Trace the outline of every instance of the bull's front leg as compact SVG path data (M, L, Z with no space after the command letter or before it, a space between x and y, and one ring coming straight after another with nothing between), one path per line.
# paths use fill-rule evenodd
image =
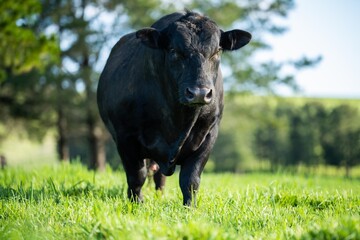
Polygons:
M211 137L211 134L208 134L204 143L197 151L195 151L193 155L181 163L181 168L179 177L180 185L181 190L183 195L183 204L186 206L192 206L196 207L197 203L196 202L196 195L198 191L200 185L201 175L210 154L210 152L214 143L215 139Z
M147 170L144 159L142 163L141 161L137 164L133 164L129 166L125 164L124 165L126 173L128 188L127 194L129 199L132 201L137 202L141 202L143 201L143 197L141 191L141 189L146 179L147 174Z
M121 157L122 162L125 170L128 187L127 193L128 197L131 201L138 202L142 202L142 198L141 189L146 179L147 174L147 170L144 158L143 160L139 154L138 148L140 148L137 142L131 139L127 139L127 142L117 142L118 151ZM119 136L118 139L122 139Z
M180 186L183 196L183 204L187 206L192 206L190 205L196 206L196 195L200 185L201 174L209 157L211 151L215 142L217 135L218 131L218 127L217 125L209 131L203 142L199 148L194 152L192 156L181 162L180 181Z
M183 204L186 206L195 206L195 208L197 204L196 201L196 195L200 185L201 175L201 174L206 163L208 158L208 156L206 156L206 157L202 159L198 159L194 161L187 161L182 164L181 167L179 179L180 183L180 187L183 195Z

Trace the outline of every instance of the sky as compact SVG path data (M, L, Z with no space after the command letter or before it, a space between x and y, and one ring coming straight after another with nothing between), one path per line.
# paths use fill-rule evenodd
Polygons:
M289 29L285 34L269 38L269 42L273 49L267 53L275 60L281 60L298 59L303 56L314 57L321 55L323 60L315 67L300 71L296 76L296 81L302 90L299 95L313 97L346 98L355 98L360 99L360 0L297 0L295 8L283 22ZM294 95L285 89L279 88L278 93L285 95Z

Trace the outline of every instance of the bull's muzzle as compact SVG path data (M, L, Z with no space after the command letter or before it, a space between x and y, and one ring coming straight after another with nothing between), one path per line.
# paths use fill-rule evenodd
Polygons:
M187 104L209 104L212 100L213 94L213 90L210 88L203 87L201 88L197 87L193 87L191 88L189 87L185 89L185 98L187 102Z

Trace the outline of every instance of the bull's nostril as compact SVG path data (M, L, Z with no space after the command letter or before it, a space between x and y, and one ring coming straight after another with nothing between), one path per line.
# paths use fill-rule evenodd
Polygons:
M212 91L212 90L211 88L207 94L206 94L205 98L207 99L211 99L213 94Z
M186 88L185 93L185 97L189 100L190 100L194 99L195 95L193 91L189 88Z

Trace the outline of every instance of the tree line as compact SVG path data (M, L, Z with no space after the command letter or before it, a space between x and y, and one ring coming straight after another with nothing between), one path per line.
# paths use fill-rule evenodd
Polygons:
M247 1L222 1L214 0L208 1L192 0L185 3L157 0L100 0L81 0L77 1L67 0L56 1L50 0L25 0L20 3L9 0L5 0L0 3L0 84L0 142L15 132L23 132L32 139L40 141L50 131L56 131L57 152L60 161L68 161L75 156L81 156L90 168L103 170L106 162L112 163L114 147L108 134L100 120L96 103L96 91L98 78L110 49L122 35L142 27L148 27L157 19L166 14L186 8L201 12L215 20L223 29L242 28L252 33L254 37L250 45L239 54L223 55L223 64L231 70L231 74L225 78L227 92L273 91L273 87L280 84L296 89L294 76L299 69L316 65L321 58L310 59L305 57L294 61L275 62L271 60L257 61L254 53L271 48L266 42L264 36L284 33L286 28L273 19L285 18L295 4L293 0ZM291 74L284 75L281 70L285 67L294 69Z
M234 171L243 169L242 161L249 158L253 161L270 163L269 168L274 171L280 168L290 168L301 165L313 168L323 165L330 165L338 167L345 167L348 176L352 167L360 164L360 115L358 106L344 101L331 106L327 106L327 100L317 101L308 101L304 98L302 104L297 104L290 99L278 100L275 104L270 97L265 99L258 97L264 101L252 101L248 104L246 98L238 97L238 101L230 102L224 121L230 126L224 126L212 158L216 165L215 169L221 171ZM223 156L227 156L227 164L223 164ZM245 104L240 104L243 99Z

